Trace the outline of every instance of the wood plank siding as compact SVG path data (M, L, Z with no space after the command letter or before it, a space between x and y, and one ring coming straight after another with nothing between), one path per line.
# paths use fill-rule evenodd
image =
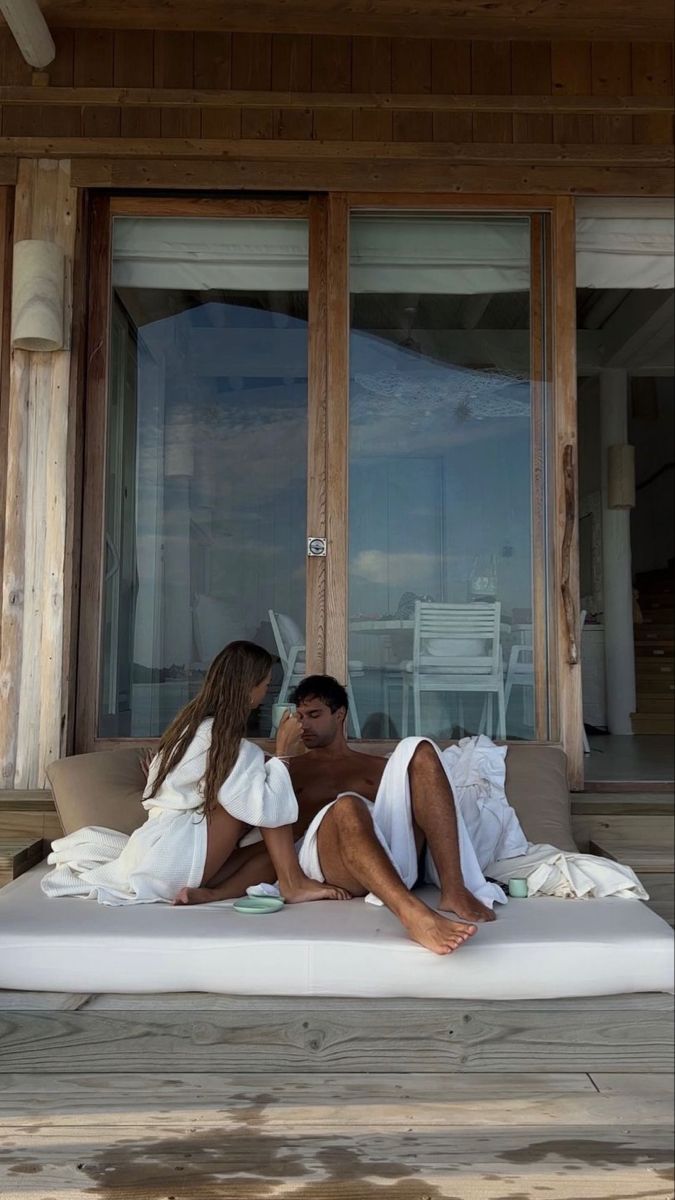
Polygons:
M73 158L73 181L79 185L223 187L390 189L425 191L577 192L658 195L672 192L672 47L665 42L453 40L446 38L313 35L292 33L56 28L57 56L46 72L32 74L7 29L0 30L0 165L3 179L11 182L13 161L22 157Z

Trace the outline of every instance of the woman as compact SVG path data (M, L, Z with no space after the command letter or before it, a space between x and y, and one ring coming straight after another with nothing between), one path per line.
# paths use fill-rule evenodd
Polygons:
M286 767L279 757L265 761L262 750L244 738L249 713L262 702L270 682L272 658L264 649L243 640L227 645L210 666L199 694L179 713L165 733L150 766L143 802L149 818L131 837L90 826L55 842L49 860L57 866L41 882L47 895L83 895L111 905L181 900L185 890L206 885L221 871L244 833L252 826L259 827L276 870L282 895L289 902L347 898L345 890L310 881L300 870L293 842L292 825L297 817L297 803Z

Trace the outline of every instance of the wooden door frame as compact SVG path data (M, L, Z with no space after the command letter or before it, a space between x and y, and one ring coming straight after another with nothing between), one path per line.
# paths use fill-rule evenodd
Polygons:
M102 739L95 736L98 717L103 553L103 475L105 463L111 245L113 216L256 216L307 217L310 229L308 380L308 536L327 537L329 554L307 562L307 669L346 677L348 652L349 292L349 222L352 212L400 211L487 215L526 214L536 218L538 231L545 225L545 271L550 285L531 294L531 304L545 306L545 347L532 335L533 364L546 361L549 393L547 428L533 429L533 438L542 455L533 472L540 471L550 516L544 531L542 514L532 509L537 531L533 607L547 603L548 679L539 686L539 713L544 685L550 702L550 736L539 739L561 744L567 752L571 786L582 786L583 774L578 607L578 524L576 520L576 364L574 200L568 196L482 195L335 192L303 199L282 200L98 195L92 202L90 307L80 633L75 749L80 750L150 742L157 739ZM363 743L386 751L393 742ZM533 395L542 382L534 369ZM538 620L540 657L544 621Z
M204 198L96 195L92 202L90 236L92 266L88 322L89 349L86 388L86 418L78 671L74 741L76 752L157 743L157 738L104 738L97 735L100 696L105 514L104 510L110 347L112 220L119 216L210 218L305 218L309 226L308 429L308 536L326 536L326 402L327 390L326 345L326 202L320 198L282 200ZM306 599L309 671L325 670L325 644L326 558L308 560Z

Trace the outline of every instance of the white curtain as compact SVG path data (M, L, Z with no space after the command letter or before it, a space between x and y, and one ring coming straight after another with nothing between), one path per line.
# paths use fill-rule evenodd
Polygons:
M419 215L380 214L353 218L351 234L351 292L460 295L523 291L529 289L529 223L525 217L450 217L441 214ZM117 218L114 223L113 278L114 286L191 290L306 290L308 286L308 226L304 220L273 219L149 218ZM577 286L584 288L673 288L673 202L581 199L577 201Z

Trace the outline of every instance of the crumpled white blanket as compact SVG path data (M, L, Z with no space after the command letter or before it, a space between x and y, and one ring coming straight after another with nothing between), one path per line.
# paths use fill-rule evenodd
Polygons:
M542 895L566 898L597 898L616 897L626 899L648 900L649 896L633 870L628 866L602 857L579 853L564 852L545 844L530 844L526 854L493 862L486 866L486 875L505 884L514 877L527 879L528 897Z

